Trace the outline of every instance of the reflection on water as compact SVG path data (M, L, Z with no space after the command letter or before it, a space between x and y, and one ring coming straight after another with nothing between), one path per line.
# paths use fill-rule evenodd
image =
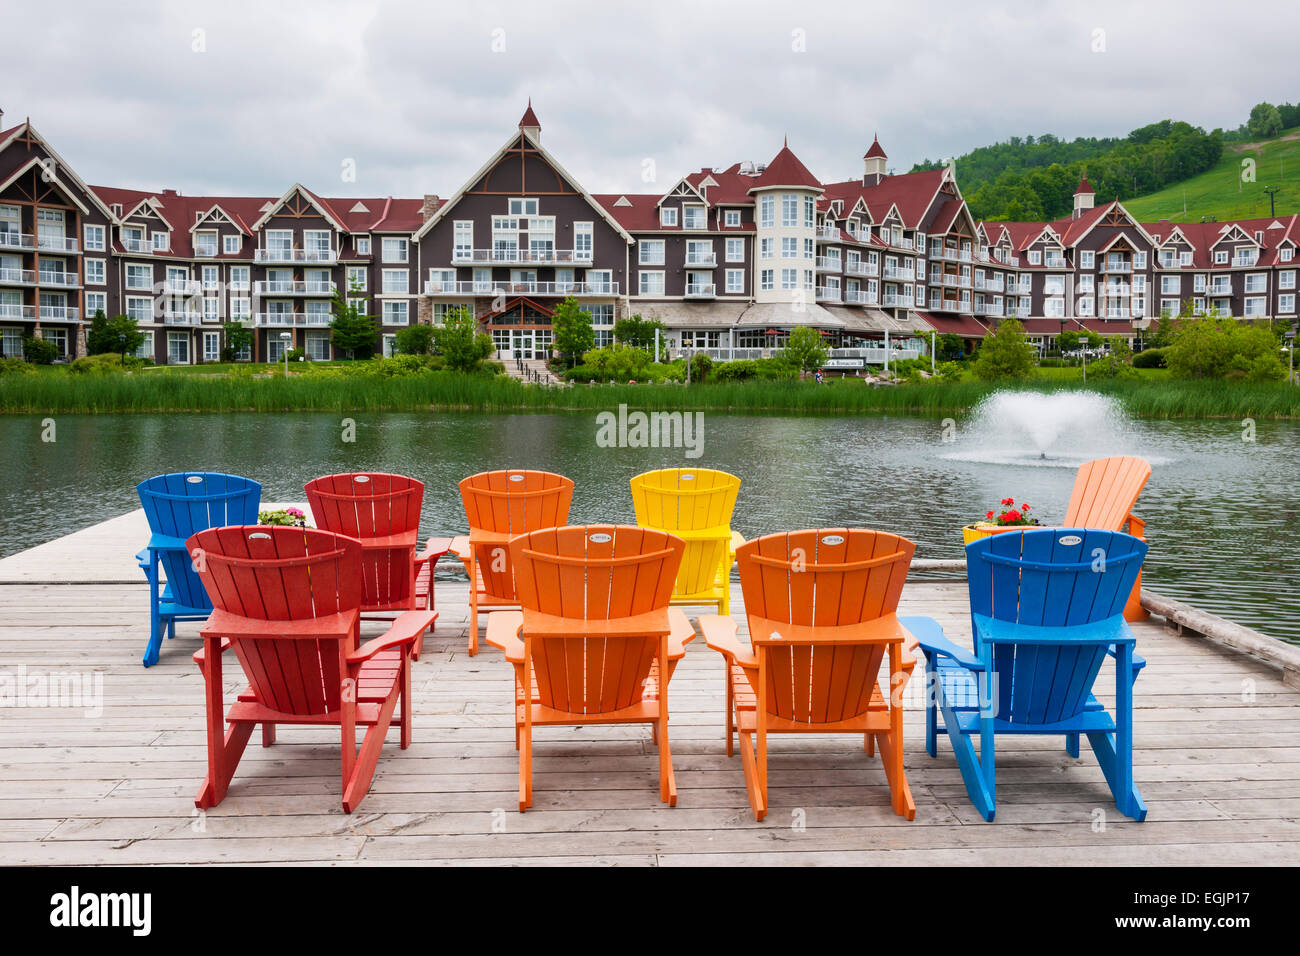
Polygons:
M734 525L748 536L809 526L867 526L904 534L918 542L918 557L959 557L960 527L1011 495L1047 522L1063 516L1078 461L1111 454L1138 453L1155 469L1136 509L1148 522L1147 586L1276 636L1300 642L1300 532L1297 528L1300 426L1260 421L1254 443L1243 442L1240 422L1127 422L1109 406L1084 407L1075 394L1065 406L1042 407L1055 428L1030 434L1016 421L1034 420L1032 404L981 412L947 430L940 419L758 417L705 414L704 456L687 461L680 450L598 448L595 414L493 416L464 413L356 415L356 443L344 444L339 416L329 414L60 416L57 443L41 443L39 417L0 418L0 554L7 555L137 507L134 485L144 477L167 471L204 469L244 474L262 481L266 500L303 500L303 482L323 473L357 470L405 472L426 481L423 533L466 530L455 482L469 473L490 468L527 467L558 471L576 480L573 521L633 521L628 478L649 468L688 465L723 468L744 479Z

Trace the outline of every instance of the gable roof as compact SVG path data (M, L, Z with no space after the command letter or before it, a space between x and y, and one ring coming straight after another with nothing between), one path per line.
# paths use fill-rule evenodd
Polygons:
M632 237L616 218L564 169L528 130L522 129L510 137L458 190L454 196L439 205L432 215L413 233L413 240L418 241L432 229L467 193L470 187L484 177L509 149L522 141L535 150L541 157L567 183L608 223L630 244L634 241Z
M338 215L327 202L299 183L294 183L279 199L272 202L270 207L252 225L252 230L258 230L283 206L288 202L295 192L299 192L307 198L308 202L316 208L326 220L330 222L338 231L345 232L349 231L340 220Z
M77 174L74 170L42 135L27 121L0 133L0 151L4 150L23 131L40 143L50 157L56 161L55 181L58 181L56 173L60 173L64 176L93 202L110 222L117 221L111 210Z

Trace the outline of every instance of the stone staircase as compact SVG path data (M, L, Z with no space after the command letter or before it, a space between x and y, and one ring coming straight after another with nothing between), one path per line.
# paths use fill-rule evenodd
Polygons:
M520 361L512 358L502 360L508 375L524 382L552 385L564 384L561 380L551 372L544 360L538 359Z

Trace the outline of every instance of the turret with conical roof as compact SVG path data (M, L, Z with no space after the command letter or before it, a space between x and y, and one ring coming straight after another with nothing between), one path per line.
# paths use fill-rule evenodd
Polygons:
M785 187L823 191L822 184L798 158L789 147L787 139L782 148L755 181L749 192Z

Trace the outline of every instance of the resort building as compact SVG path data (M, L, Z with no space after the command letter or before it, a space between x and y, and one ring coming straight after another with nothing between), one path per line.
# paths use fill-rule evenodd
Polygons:
M817 328L834 348L828 367L844 370L920 353L932 331L978 341L1004 317L1018 317L1041 347L1050 348L1061 331L1087 329L1134 338L1157 317L1183 309L1295 320L1297 216L1219 223L1137 223L1118 201L1099 203L1086 179L1079 185L1071 217L1053 222L975 222L950 169L890 175L886 152L876 138L863 155L861 177L822 182L785 143L769 162L744 161L685 174L664 191L591 195L542 145L542 126L530 105L503 145L449 198L330 198L296 183L277 196L221 197L87 185L27 120L7 128L0 111L0 352L20 355L25 335L53 341L65 358L85 354L86 328L96 313L131 315L147 335L141 355L171 365L215 361L221 355L223 322L239 321L256 332L247 360L274 361L293 348L314 360L334 358L329 329L336 291L377 319L382 351L392 353L397 331L413 323L439 323L450 309L467 308L496 343L498 357L542 358L551 347L553 310L571 295L591 314L598 344L610 343L616 320L634 314L663 321L670 350L708 351L716 359L769 356L798 325Z

